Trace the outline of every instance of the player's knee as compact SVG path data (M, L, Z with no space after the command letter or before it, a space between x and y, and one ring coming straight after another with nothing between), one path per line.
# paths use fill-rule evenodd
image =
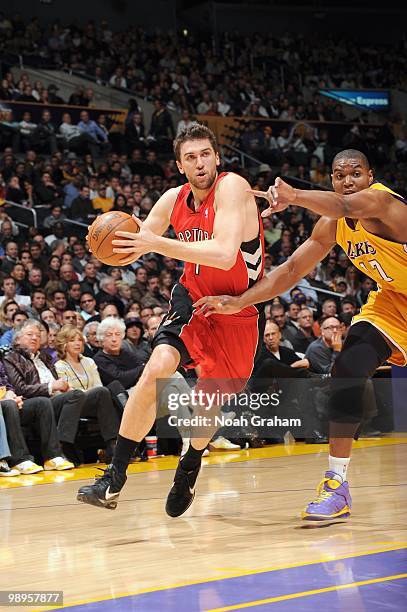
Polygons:
M156 381L166 379L172 376L178 367L179 360L172 350L167 350L165 346L160 346L159 349L155 349L144 369L141 378L143 384L156 384Z

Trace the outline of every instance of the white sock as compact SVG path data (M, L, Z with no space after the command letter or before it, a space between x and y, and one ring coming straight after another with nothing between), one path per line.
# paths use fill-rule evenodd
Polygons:
M344 458L336 457L329 455L329 470L335 473L339 477L338 479L342 483L346 481L347 470L350 462L350 458Z

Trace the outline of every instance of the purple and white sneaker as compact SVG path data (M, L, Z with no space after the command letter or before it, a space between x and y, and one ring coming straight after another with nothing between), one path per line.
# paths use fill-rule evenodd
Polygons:
M314 501L310 502L302 513L302 519L307 520L320 521L338 518L345 518L349 517L351 512L352 502L349 490L349 485L347 481L341 484L338 480L335 479L336 473L327 470L324 478L319 485L317 489L318 496Z

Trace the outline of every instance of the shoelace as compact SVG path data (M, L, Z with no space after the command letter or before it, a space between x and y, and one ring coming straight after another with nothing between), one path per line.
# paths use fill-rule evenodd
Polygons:
M95 477L95 481L99 482L102 480L107 478L107 477L111 477L110 469L108 468L103 468L97 467L96 469L102 472L102 474L96 474Z
M333 492L334 491L328 491L324 489L322 489L322 490L316 499L313 503L318 503L324 501L328 499L332 496Z

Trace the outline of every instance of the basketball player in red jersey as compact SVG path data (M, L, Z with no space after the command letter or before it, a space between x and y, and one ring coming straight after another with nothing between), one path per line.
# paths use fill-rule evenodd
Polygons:
M204 296L211 294L241 294L263 276L264 245L261 222L254 197L248 191L249 185L245 179L233 173L217 173L220 162L215 136L206 126L197 124L182 131L173 143L178 169L188 180L187 184L167 191L157 202L144 222L138 221L139 233L116 232L115 252L129 254L124 263L131 263L147 252L153 251L185 262L184 274L173 289L169 312L162 321L153 341L153 352L125 407L112 464L94 484L82 487L77 494L79 501L111 509L116 508L120 491L126 480L126 469L137 445L150 431L156 416L156 380L169 378L180 365L197 368L199 378L197 387L205 390L211 387L210 380L223 379L225 387L220 392L239 392L252 373L259 336L259 312L255 306L250 306L233 315L207 318L194 315L193 303ZM209 427L202 438L192 435L188 451L180 460L166 505L166 512L173 517L181 515L192 503L195 493L195 484L201 465L202 455L216 429ZM161 237L170 225L174 227L178 240Z

